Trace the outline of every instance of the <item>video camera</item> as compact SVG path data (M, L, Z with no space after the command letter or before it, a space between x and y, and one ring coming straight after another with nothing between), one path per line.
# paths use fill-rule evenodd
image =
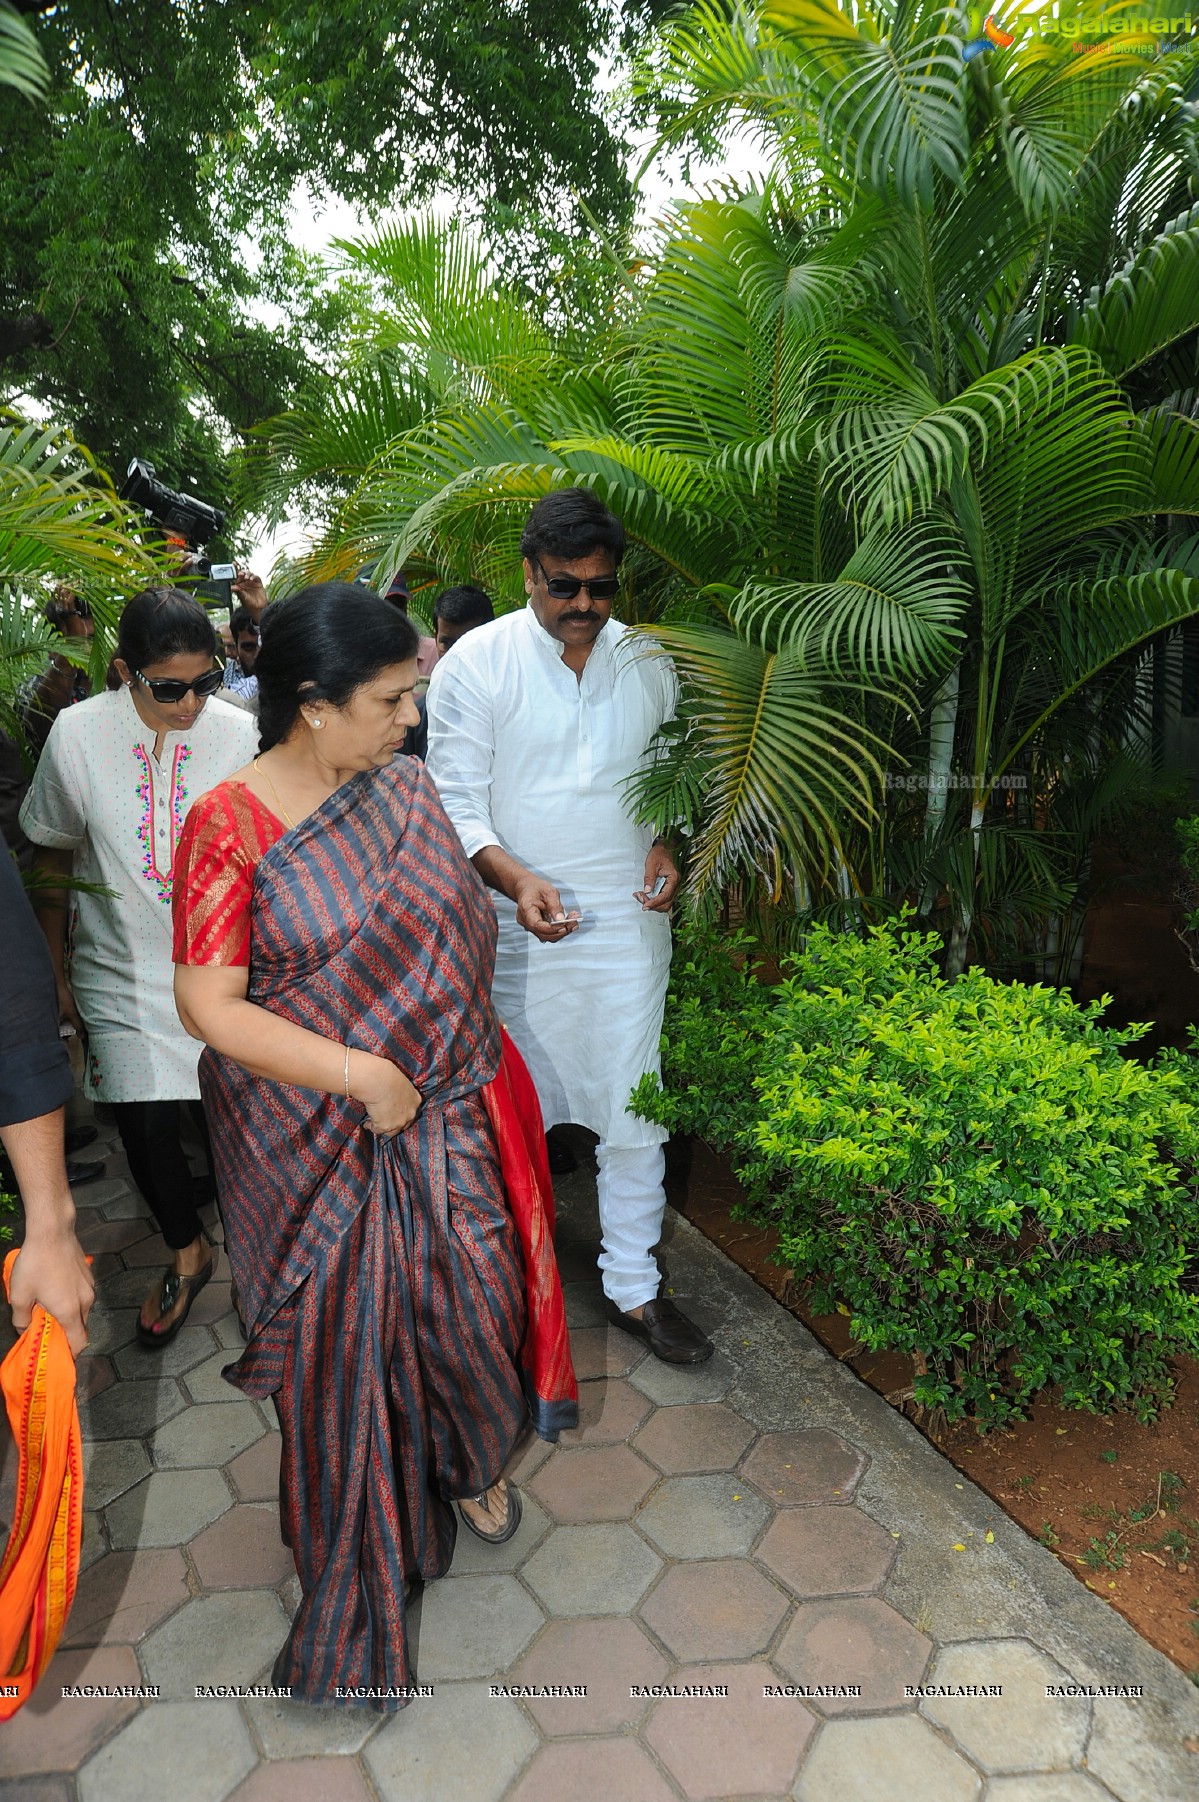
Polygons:
M195 497L170 489L157 478L155 466L144 459L134 458L129 464L125 480L119 491L119 498L143 509L169 537L179 540L194 554L223 530L226 513ZM226 607L231 615L233 610L232 582L237 578L234 564L214 563L208 557L193 555L189 560L189 570L204 579L197 587L197 598L214 598Z

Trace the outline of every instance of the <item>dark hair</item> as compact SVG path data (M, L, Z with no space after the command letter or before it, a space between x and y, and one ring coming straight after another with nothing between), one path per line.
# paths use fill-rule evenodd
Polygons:
M130 670L141 670L178 655L205 654L215 659L217 652L217 636L209 615L199 601L179 588L163 586L143 589L125 605L119 620L115 656L123 660Z
M625 551L625 532L622 524L589 489L575 487L550 493L535 504L528 517L520 543L521 555L534 563L545 553L570 561L581 559L600 549L610 552L615 566L619 567Z
M435 600L432 612L432 621L435 632L439 620L458 626L472 626L494 620L494 608L491 599L485 591L474 585L460 585L446 590Z
M289 599L270 604L263 614L260 629L260 647L255 665L258 682L260 752L287 739L299 715L302 701L322 701L337 708L346 705L355 691L387 667L417 657L418 633L403 613L372 590L354 583L332 582L310 586Z
M258 630L258 624L253 615L245 608L240 608L232 614L230 622L230 630L235 639L248 629Z

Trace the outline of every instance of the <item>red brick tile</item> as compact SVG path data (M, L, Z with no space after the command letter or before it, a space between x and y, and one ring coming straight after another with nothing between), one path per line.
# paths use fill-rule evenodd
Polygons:
M660 1684L670 1666L633 1620L618 1618L552 1622L503 1681L508 1684L586 1686L585 1698L525 1698L523 1704L550 1737L615 1732L641 1718L648 1701L630 1696L630 1686Z
M932 1642L878 1597L807 1602L800 1605L775 1654L774 1663L795 1684L862 1688L860 1697L813 1697L808 1704L826 1716L913 1706L903 1693L904 1685L920 1683L932 1650Z
M659 1408L632 1441L635 1448L668 1474L692 1474L732 1470L753 1437L755 1429L733 1410L722 1403L698 1403Z
M536 1474L527 1487L557 1520L575 1523L628 1520L657 1480L657 1473L625 1445L559 1449Z
M765 1434L744 1462L743 1474L777 1507L807 1504L834 1503L850 1500L868 1465L868 1458L840 1437L824 1428Z
M205 1590L258 1589L278 1585L295 1572L293 1556L282 1543L277 1511L267 1505L236 1505L189 1543L189 1551Z
M228 1473L241 1500L245 1502L277 1500L279 1493L279 1477L281 1454L281 1438L278 1433L269 1432L229 1463Z
M765 1649L787 1612L788 1599L745 1559L723 1559L676 1566L668 1570L640 1610L643 1620L682 1663L751 1657Z
M780 1512L758 1546L757 1558L800 1597L817 1597L841 1594L863 1594L876 1590L884 1580L896 1555L896 1544L889 1534L857 1507L830 1507L793 1508Z
M310 1758L262 1764L231 1794L227 1802L371 1802L370 1795L355 1759L347 1756Z
M579 1390L579 1428L562 1434L562 1445L613 1444L627 1440L644 1419L650 1408L649 1400L621 1378L580 1381Z
M508 1802L677 1802L672 1789L640 1746L628 1738L605 1738L557 1742L539 1751L508 1796Z
M122 1723L143 1705L138 1699L118 1697L84 1698L62 1697L63 1685L140 1685L143 1680L132 1649L121 1646L57 1652L31 1700L4 1726L0 1742L0 1775L34 1775L53 1771L72 1772Z
M763 1696L763 1687L778 1685L777 1674L765 1663L689 1667L671 1679L676 1687L728 1688L727 1697L689 1696L666 1698L656 1704L643 1738L691 1798L700 1799L781 1793L788 1791L802 1754L818 1723L801 1701Z
M135 1644L189 1597L185 1559L179 1549L174 1547L110 1552L85 1571L80 1578L63 1645Z

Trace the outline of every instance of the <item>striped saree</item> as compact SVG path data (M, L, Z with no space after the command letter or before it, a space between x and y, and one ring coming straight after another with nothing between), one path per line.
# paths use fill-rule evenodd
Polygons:
M201 1058L201 1085L210 1125L228 1250L250 1337L243 1355L225 1374L249 1396L274 1398L282 1433L281 1522L301 1580L302 1602L273 1674L299 1699L397 1709L412 1678L405 1623L404 1582L445 1573L456 1535L451 1498L480 1493L499 1477L528 1419L549 1440L577 1420L577 1397L552 1246L552 1203L539 1125L529 1120L531 1085L513 1049L506 1049L489 1000L496 933L493 909L419 762L399 758L390 768L358 775L264 853L253 880L249 1000L309 1029L396 1062L424 1097L416 1122L393 1140L375 1139L357 1102L259 1079L209 1048Z

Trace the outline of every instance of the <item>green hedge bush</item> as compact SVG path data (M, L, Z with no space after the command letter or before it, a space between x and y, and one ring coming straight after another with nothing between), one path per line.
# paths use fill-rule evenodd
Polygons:
M1199 1092L1192 1059L1167 1053L1147 1067L1120 1054L1148 1028L1108 1029L1098 1024L1105 1002L1081 1006L1059 989L995 982L975 967L951 986L938 973L939 938L910 931L902 919L859 938L818 927L772 989L761 984L744 945L695 936L681 945L664 1027L664 1089L645 1078L633 1097L639 1110L673 1130L693 1131L730 1153L755 1217L779 1228L780 1261L813 1283L817 1310L848 1309L854 1334L866 1347L911 1354L917 1404L990 1427L1019 1415L1042 1388L1057 1385L1064 1405L1098 1412L1125 1406L1149 1420L1171 1392L1170 1356L1199 1349L1199 1299L1186 1288L1188 1257L1199 1242Z

